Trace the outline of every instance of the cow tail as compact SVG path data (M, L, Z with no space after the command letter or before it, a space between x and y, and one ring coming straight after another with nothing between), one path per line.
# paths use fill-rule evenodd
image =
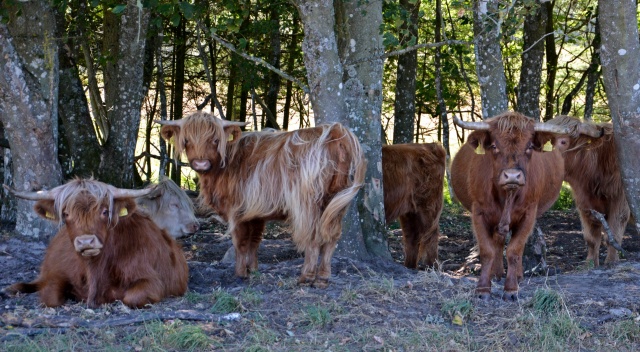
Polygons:
M329 234L333 233L333 228L341 225L342 218L345 210L363 185L365 177L367 163L357 138L351 132L347 132L347 136L351 139L351 145L353 149L353 153L354 157L351 161L350 170L350 174L352 177L352 184L348 187L336 194L329 203L322 214L319 223L318 233L323 234ZM326 241L331 239L323 238ZM339 232L338 237L342 234Z

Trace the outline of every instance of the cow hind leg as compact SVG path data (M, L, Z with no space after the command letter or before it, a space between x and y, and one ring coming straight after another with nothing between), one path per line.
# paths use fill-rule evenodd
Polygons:
M254 272L258 271L258 259L257 252L262 239L262 235L265 227L265 221L261 220L255 220L248 223L248 232L249 236L248 241L248 246L247 265L249 272Z
M61 281L50 280L40 288L39 293L40 298L43 304L48 307L57 307L63 305L68 297L69 284Z
M613 210L608 213L614 217L608 216L609 224L615 240L621 247L622 245L624 231L630 215L630 211L627 205L621 210ZM604 263L611 263L615 262L619 260L619 252L612 244L608 244L607 252L607 256Z
M307 284L313 284L316 278L316 274L319 254L320 250L319 246L316 244L308 244L305 250L304 262L301 275L298 280L298 284L304 285Z
M406 214L399 217L402 230L402 235L405 255L404 264L407 268L415 269L417 267L420 245L420 226L416 214Z
M331 260L337 244L337 238L336 240L325 244L321 246L320 251L321 255L320 264L317 275L316 279L313 284L314 287L319 288L324 288L328 287L328 283L331 276Z

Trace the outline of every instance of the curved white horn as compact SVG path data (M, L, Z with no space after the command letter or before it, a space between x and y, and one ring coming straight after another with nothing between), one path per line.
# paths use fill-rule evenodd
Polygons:
M179 120L154 120L154 122L159 124L162 125L168 125L181 126L183 122L183 120L181 119Z
M584 123L580 123L578 128L578 132L581 134L596 138L600 138L600 137L604 136L605 132L604 128L594 125Z
M460 127L471 130L489 130L490 126L489 124L483 121L474 122L470 121L463 121L459 119L454 114L453 118L453 122Z
M537 132L547 132L559 134L569 134L570 131L569 128L557 125L550 124L544 123L536 123L533 129Z
M26 192L18 191L8 186L3 184L3 187L10 193L16 197L29 200L54 200L57 192L42 190L44 191L30 192Z
M121 189L114 186L109 185L114 199L121 198L136 198L148 195L155 190L155 186L142 189Z

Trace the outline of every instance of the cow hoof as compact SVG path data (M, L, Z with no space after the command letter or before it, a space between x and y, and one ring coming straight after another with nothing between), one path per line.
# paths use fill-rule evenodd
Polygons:
M477 292L477 297L478 299L486 302L487 301L489 301L491 295L490 292Z
M313 285L315 278L311 278L303 276L301 276L298 280L298 285L306 286L307 285Z
M510 301L514 302L518 301L518 291L505 291L503 294L502 299L505 301Z
M315 288L322 289L326 289L329 285L329 280L327 279L321 279L317 278L312 284L313 287Z
M235 283L238 284L244 284L247 280L249 278L245 277L236 277Z

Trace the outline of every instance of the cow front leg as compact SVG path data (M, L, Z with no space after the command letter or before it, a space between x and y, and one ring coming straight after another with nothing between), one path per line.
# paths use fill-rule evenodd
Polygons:
M261 220L254 220L247 223L248 231L248 245L247 266L250 273L258 271L258 257L257 252L262 239L262 235L265 227L265 221Z
M505 243L505 237L496 231L493 234L494 249L495 248L493 264L491 270L491 276L499 282L504 276L504 265L503 261L504 255L503 255Z
M249 260L248 258L250 246L250 235L249 228L246 223L240 223L232 228L232 240L235 253L235 275L240 278L247 278L249 273L248 270L248 264Z
M313 284L316 278L317 265L318 261L319 253L319 246L314 243L308 245L305 250L304 262L301 275L298 280L298 284L302 285L309 284Z
M584 210L580 209L579 212L583 230L583 237L586 243L588 251L586 261L587 263L592 262L595 268L599 266L599 252L602 239L602 224L596 218L591 215L589 210Z
M478 245L481 268L481 272L476 291L477 297L484 300L489 299L491 291L491 279L493 275L494 262L496 257L496 251L503 249L499 248L496 248L496 244L487 228L487 224L483 220L481 215L478 215L474 212L472 219L475 234Z
M607 217L609 222L610 228L616 242L621 246L622 246L624 231L630 215L630 210L626 202L625 202L618 207L610 209ZM605 264L613 263L619 260L619 251L609 242L607 250L607 256L605 260Z
M406 214L399 217L399 219L401 226L405 257L404 261L404 265L408 268L414 269L417 268L419 252L419 248L420 234L419 225L417 221L416 214Z
M515 301L518 299L518 284L523 278L523 273L522 258L525 245L529 236L532 232L535 224L535 211L529 211L518 227L512 229L512 236L506 250L507 258L507 273L505 281L503 299Z
M142 308L149 304L153 304L159 302L163 297L163 292L164 288L159 279L139 279L124 292L124 297L122 298L122 302L129 307Z

